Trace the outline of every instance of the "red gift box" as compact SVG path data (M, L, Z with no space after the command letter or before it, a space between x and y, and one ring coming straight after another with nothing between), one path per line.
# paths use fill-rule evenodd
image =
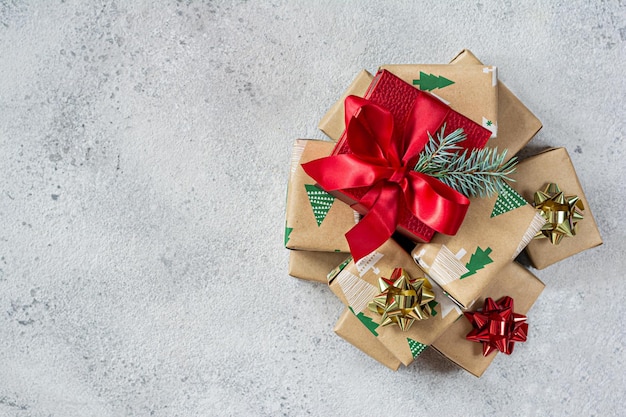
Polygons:
M371 192L374 188L382 189L382 185L368 182L366 186L341 187L334 189L324 186L321 176L332 182L342 182L341 176L350 175L351 169L345 164L351 154L363 160L355 161L358 165L373 159L379 159L372 172L386 170L385 178L388 182L400 184L396 178L405 177L417 161L417 156L412 154L417 149L411 141L414 136L418 137L424 147L425 128L430 135L436 135L444 124L446 135L461 127L468 138L458 144L463 148L458 152L484 147L491 135L490 131L451 109L429 93L418 90L386 70L377 73L363 99L346 100L346 129L337 144L330 158L341 155L344 171L329 172L333 164L312 166L315 162L304 166L305 170L329 192L349 205L355 210L365 215L370 211L379 194L372 201ZM428 242L436 231L413 214L420 203L406 198L406 204L397 204L389 210L396 210L396 230L413 240ZM450 192L458 194L438 181L420 174L420 180L437 193L442 190L450 198ZM429 217L439 216L441 200L425 200L421 202L423 210L430 210ZM361 147L360 151L352 148L347 134L351 131L359 136L374 137L372 145L352 141L352 146ZM356 255L352 243L365 238L362 233L350 235L351 231L346 235L355 259L364 256L362 247ZM465 209L457 210L455 223L459 226L469 201L459 194L459 197L452 196L453 204L459 204L459 198L465 199ZM371 240L385 241L389 236L383 237L387 232L372 230L372 234L379 234ZM359 125L358 117L370 119ZM350 127L350 121L355 121L357 126ZM376 249L375 245L364 244L369 248ZM363 183L363 175L356 182ZM414 206L413 213L409 207L410 203ZM444 225L444 229L456 229ZM379 147L373 152L370 147ZM405 197L413 195L410 191ZM416 136L413 132L422 132ZM312 172L317 169L317 176Z

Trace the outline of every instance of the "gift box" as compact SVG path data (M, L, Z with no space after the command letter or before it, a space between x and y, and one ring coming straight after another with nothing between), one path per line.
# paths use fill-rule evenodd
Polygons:
M443 333L437 340L432 343L432 348L450 360L479 378L495 358L497 351L483 357L483 347L481 343L467 340L466 335L472 331L473 327L469 320L464 317L458 320ZM514 312L525 315L530 309L544 288L544 284L525 268L514 262L510 262L500 272L498 276L482 295L480 301L473 306L474 311L483 307L484 300L488 297L497 300L504 296L511 296L514 301ZM517 354L523 354L520 350L524 348L522 344L521 349L517 347ZM529 336L532 337L532 328Z
M404 65L384 65L379 68L389 71L404 81L423 91L427 91L441 99L453 109L486 128L492 132L491 138L497 137L498 115L498 87L497 68L493 66L475 65L454 65L438 64L434 65L412 64Z
M429 241L435 232L454 234L462 221L469 202L467 198L432 177L413 171L419 156L431 137L437 134L446 135L461 129L467 137L458 144L462 151L482 148L490 136L491 132L451 109L429 94L414 88L389 72L382 70L377 74L363 99L351 96L346 102L346 117L351 123L338 142L331 157L314 161L303 165L304 170L324 189L340 199L365 216L360 224L354 227L347 236L351 253L358 259L380 246L396 230L416 241Z
M364 326L358 317L348 308L346 308L337 322L334 329L335 333L354 346L380 363L395 371L398 369L401 363L377 338L368 328Z
M520 151L536 134L542 127L541 123L537 118L506 86L502 81L498 81L498 136L489 140L488 146L500 149L508 149L508 156L511 157ZM482 63L467 49L460 52L450 63L454 65L473 65Z
M430 243L419 244L412 250L412 256L424 271L464 308L470 308L472 304L484 291L503 267L509 264L524 248L541 228L545 222L532 206L510 186L506 185L504 191L498 195L490 198L472 198L470 206L464 221L456 235L452 236L437 234Z
M330 155L334 147L334 143L326 141L297 139L294 143L287 194L286 215L285 246L289 249L312 251L341 252L350 252L344 234L353 227L358 220L358 214L345 204L315 185L315 181L306 174L302 168L301 164L326 156Z
M488 146L500 149L508 149L507 157L512 157L528 143L543 126L537 118L506 86L502 81L498 81L497 92L498 100L497 109L498 123L498 136L489 140ZM373 76L366 71L362 71L337 103L332 106L324 116L319 125L320 129L333 140L338 140L345 129L343 102L348 95L364 96ZM449 64L462 66L475 65L482 65L481 61L468 50L462 50Z
M567 151L564 147L545 151L535 156L526 159L519 164L513 177L517 182L516 187L526 199L533 200L535 192L545 189L546 184L556 183L565 196L577 196L583 208L582 212L583 218L577 221L574 236L564 236L557 245L552 244L549 238L539 239L533 239L526 249L528 256L535 267L541 269L582 251L602 244L602 240L590 208Z
M434 300L428 302L430 318L414 321L408 330L404 331L396 324L380 326L382 315L369 309L369 303L382 292L378 282L380 278L390 278L395 268L402 268L413 279L424 277L424 273L413 261L410 255L401 248L394 240L390 239L378 249L356 263L352 261L339 267L328 275L329 286L333 293L338 296L343 303L348 306L364 327L398 359L405 365L408 365L449 326L461 315L461 310L435 285L431 285L426 279L424 286L434 294ZM367 350L363 346L357 345L361 350ZM351 339L358 339L355 335Z
M299 250L291 250L289 253L289 261L288 274L293 277L316 282L327 283L327 276L330 271L349 257L347 253L335 252L303 251Z

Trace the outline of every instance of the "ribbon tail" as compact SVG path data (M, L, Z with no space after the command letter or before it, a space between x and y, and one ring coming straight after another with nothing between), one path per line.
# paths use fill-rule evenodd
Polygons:
M395 198L394 191L383 189L378 199L365 216L350 230L345 235L349 245L351 254L356 262L368 255L377 249L389 239L395 231L397 223L397 211L389 209L389 205L384 203L387 200Z

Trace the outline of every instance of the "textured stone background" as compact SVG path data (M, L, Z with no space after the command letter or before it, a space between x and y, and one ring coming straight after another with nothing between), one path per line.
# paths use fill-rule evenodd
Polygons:
M214 416L341 415L374 416L431 414L448 415L612 416L626 413L624 286L625 118L626 4L622 1L494 1L450 2L437 0L380 2L340 1L263 2L37 1L0 1L0 416ZM292 140L299 137L322 138L315 124L362 67L372 71L381 63L446 62L463 48L469 48L485 62L499 66L501 78L545 123L530 147L567 146L598 221L606 244L537 273L548 286L530 314L531 336L511 357L499 356L481 380L468 375L429 350L411 367L393 374L335 336L331 329L343 307L325 287L287 277L287 251L283 249L284 198Z

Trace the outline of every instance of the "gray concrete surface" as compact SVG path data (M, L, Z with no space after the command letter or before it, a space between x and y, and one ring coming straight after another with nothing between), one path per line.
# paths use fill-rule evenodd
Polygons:
M624 286L625 120L626 5L621 1L445 2L276 1L270 2L0 1L0 416L392 416L426 415L509 416L615 416L626 415ZM498 65L501 79L542 119L544 127L531 147L567 146L605 238L605 244L537 273L548 287L530 314L531 338L510 357L499 357L481 380L468 375L430 351L412 366L393 374L336 337L331 330L342 308L326 287L287 277L287 251L283 249L284 199L291 143L297 137L322 138L315 124L361 68L373 70L381 63L446 62L463 48L470 48L487 63Z

